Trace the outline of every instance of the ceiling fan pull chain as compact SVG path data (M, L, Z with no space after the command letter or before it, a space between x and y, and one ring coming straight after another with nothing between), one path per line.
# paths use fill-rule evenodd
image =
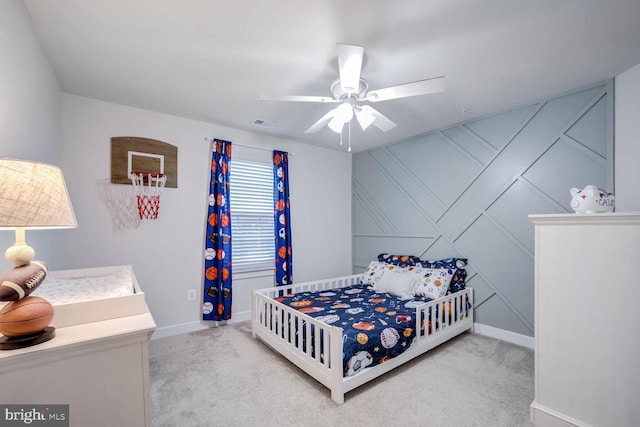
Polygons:
M348 124L348 152L351 152L351 121L349 121Z

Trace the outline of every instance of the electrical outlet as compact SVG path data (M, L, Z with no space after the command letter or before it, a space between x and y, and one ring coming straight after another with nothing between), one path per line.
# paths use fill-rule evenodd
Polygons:
M187 292L187 300L190 301L195 301L196 299L196 290L194 289L189 289Z

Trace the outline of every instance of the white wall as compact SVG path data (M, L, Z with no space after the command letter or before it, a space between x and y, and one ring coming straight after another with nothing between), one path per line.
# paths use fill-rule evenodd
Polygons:
M616 208L617 212L640 212L640 70L640 63L630 69L622 73L615 78L615 186Z
M34 160L58 165L61 157L58 148L60 133L60 114L61 90L53 70L43 52L35 35L30 18L22 1L18 0L2 0L0 7L0 157ZM56 268L58 258L57 239L64 231L27 231L27 241L36 251L36 258L46 260L50 267ZM13 243L16 235L11 231L0 231L0 253ZM0 257L0 271L4 271L13 266Z
M71 268L131 264L146 295L148 304L162 334L198 328L200 303L186 301L187 290L195 288L200 294L202 285L202 266L210 157L210 145L204 137L216 137L234 142L233 158L270 161L270 152L243 147L239 144L291 152L290 165L294 278L296 282L351 273L351 155L341 151L325 149L196 121L71 95L64 94L62 105L62 153L65 176L78 221L79 227L64 234L61 244L64 256L64 268ZM138 228L119 232L113 230L110 214L99 193L100 184L110 178L110 139L115 136L136 136L160 140L178 146L178 189L166 188L162 194L159 219L143 221ZM250 315L250 289L273 286L270 272L266 275L237 275L233 283L233 311L236 318Z

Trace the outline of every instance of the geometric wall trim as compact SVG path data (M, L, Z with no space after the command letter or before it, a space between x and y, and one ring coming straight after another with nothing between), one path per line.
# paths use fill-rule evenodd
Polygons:
M607 82L544 100L537 103L433 132L410 140L358 153L353 158L353 236L354 272L360 272L381 252L412 254L425 258L464 257L469 259L467 281L476 291L475 315L479 323L533 337L534 277L534 258L533 227L528 214L571 212L569 188L593 184L613 191L613 81Z

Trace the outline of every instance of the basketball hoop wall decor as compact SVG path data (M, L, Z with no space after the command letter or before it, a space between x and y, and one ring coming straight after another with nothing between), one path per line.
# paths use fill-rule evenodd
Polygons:
M111 142L111 184L125 184L133 186L133 193L136 197L137 213L141 220L152 220L158 218L160 203L160 197L165 187L177 188L177 147L161 141L146 138L132 137L112 137Z

